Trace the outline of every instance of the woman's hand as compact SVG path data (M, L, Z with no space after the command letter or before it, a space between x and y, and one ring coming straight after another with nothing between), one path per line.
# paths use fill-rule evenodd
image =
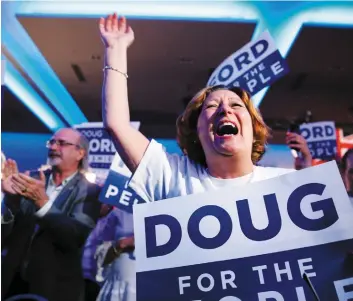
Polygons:
M134 251L135 247L134 241L134 237L133 236L131 237L123 238L119 240L109 248L105 257L103 264L103 266L105 266L111 263L116 259L123 253L128 253Z
M115 12L113 15L110 15L104 19L105 18L100 18L99 25L100 33L103 43L106 48L114 49L118 46L123 46L127 48L133 43L134 39L134 33L131 28L127 23L126 18L121 16L119 19Z
M135 248L134 240L134 236L130 236L132 237L127 237L119 240L117 243L116 248L122 250L122 252L130 252L134 250Z

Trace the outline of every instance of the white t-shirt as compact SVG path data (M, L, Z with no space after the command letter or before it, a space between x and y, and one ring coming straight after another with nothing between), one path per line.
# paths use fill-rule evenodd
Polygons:
M162 145L154 140L152 140L149 145L137 169L130 180L129 184L132 189L144 199L151 202L168 198L183 196L196 193L201 193L206 191L219 189L225 186L240 186L255 182L273 178L294 171L294 169L289 169L266 167L255 166L252 173L244 176L232 179L221 179L212 177L204 167L195 164L186 156L181 156L177 154L171 154L167 153Z

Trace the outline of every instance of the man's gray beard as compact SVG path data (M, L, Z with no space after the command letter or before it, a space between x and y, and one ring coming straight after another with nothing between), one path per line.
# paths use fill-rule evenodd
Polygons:
M61 159L59 158L47 158L47 164L51 166L52 167L57 166Z

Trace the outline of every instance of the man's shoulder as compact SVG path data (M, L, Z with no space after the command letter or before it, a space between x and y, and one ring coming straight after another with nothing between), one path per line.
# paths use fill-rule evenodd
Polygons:
M87 180L87 179L83 173L79 172L78 177L79 177L78 184L78 185L82 186L87 187L87 194L89 195L94 194L92 195L96 195L100 193L101 187L95 183L93 183Z

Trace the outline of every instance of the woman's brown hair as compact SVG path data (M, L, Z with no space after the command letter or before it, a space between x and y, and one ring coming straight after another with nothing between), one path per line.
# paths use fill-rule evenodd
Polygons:
M183 152L185 154L193 161L197 164L207 167L206 158L201 144L198 138L197 131L197 124L199 116L201 112L204 101L211 92L222 89L231 91L237 94L242 100L251 116L253 129L253 135L254 139L251 158L253 163L256 164L261 158L265 152L266 145L269 134L269 129L264 122L260 113L255 107L252 102L249 93L239 87L228 88L224 86L210 86L202 89L193 97L182 114L178 118L176 123L177 129L177 139L179 146Z

